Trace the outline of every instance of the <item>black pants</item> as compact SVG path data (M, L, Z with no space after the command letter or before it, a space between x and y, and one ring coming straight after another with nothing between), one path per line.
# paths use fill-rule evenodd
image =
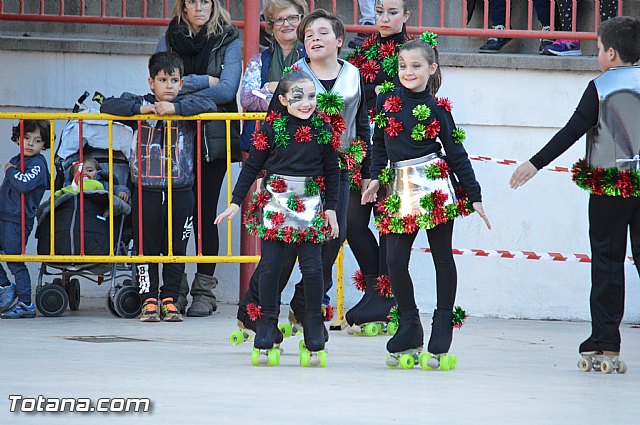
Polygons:
M159 192L142 189L143 235L143 255L168 255L168 195L166 191ZM184 263L169 263L163 264L162 276L163 280L162 290L159 289L159 268L158 263L141 263L136 266L136 277L142 299L173 297L175 301L179 294L180 284L185 267ZM172 246L174 255L186 255L186 246L192 229L193 215L193 192L189 190L173 191L172 210ZM139 246L138 195L136 188L132 198L132 211L134 222L134 241L136 250Z
M453 220L426 231L436 272L437 308L451 310L454 305L457 287L457 273L452 251ZM413 282L409 273L409 264L412 246L418 232L410 234L387 234L387 261L392 288L400 312L417 308L415 299Z
M627 198L591 195L589 203L589 221L590 225L589 234L592 254L591 273L592 284L590 299L590 304L592 323L592 332L591 339L597 344L600 349L610 351L620 351L620 335L619 328L624 312L625 286L624 265L627 246L627 232L630 232L631 248L637 271L640 273L640 199L635 197Z
M556 0L558 23L559 21L558 30L563 31L572 31L572 19L573 5L572 0ZM617 16L618 10L618 0L600 0L600 21L603 22L613 17Z
M493 26L502 25L504 26L506 21L506 0L490 0L490 11L491 21ZM550 4L549 0L534 0L533 5L538 19L543 26L550 26Z
M282 274L282 258L290 244L278 241L271 241L261 240L261 254L259 282L259 304L267 311L277 311L279 303L278 299L280 288L279 282ZM321 305L324 288L322 276L321 245L308 242L295 245L300 268L305 284L305 307L307 312L317 314L321 313Z
M217 207L223 182L226 172L226 159L217 159L211 162L202 161L201 168L201 185L202 219L202 255L218 255L219 251L219 241L218 226L213 224L217 214ZM197 206L197 179L193 186L194 200L194 231L196 252L198 245L198 218L199 212ZM213 276L216 265L215 263L199 263L197 266L197 273Z
M374 275L387 274L386 255L386 237L380 234L380 246L369 226L372 210L375 216L378 214L374 202L361 205L361 190L350 190L347 215L347 240L357 262L364 275ZM378 199L383 199L385 190L382 188L378 195Z

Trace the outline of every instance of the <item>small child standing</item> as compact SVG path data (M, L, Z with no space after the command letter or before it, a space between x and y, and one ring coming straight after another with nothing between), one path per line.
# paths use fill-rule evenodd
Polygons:
M323 316L321 307L324 290L321 250L323 242L337 237L339 232L335 210L338 200L339 171L337 151L331 146L332 128L316 113L316 88L311 76L302 71L294 70L285 75L278 85L270 105L266 120L259 132L254 133L250 155L243 167L233 192L233 199L229 207L216 218L215 224L220 224L226 218L230 220L239 211L241 203L258 173L263 169L267 171L262 190L254 194L252 207L242 220L250 233L261 238L261 261L259 281L259 305L246 310L257 319L252 364L278 365L280 352L277 345L283 340L277 324L279 281L285 249L289 244L296 244L300 267L305 284L304 298L306 307L303 320L305 348L300 351L301 366L326 366L326 360Z
M624 266L627 243L627 233L629 228L636 269L640 272L640 253L638 248L640 217L640 174L639 170L640 138L637 121L640 104L640 67L632 65L640 59L640 19L623 16L612 18L602 23L598 30L598 61L604 73L589 83L571 119L541 150L514 172L510 180L511 188L516 189L534 177L538 171L563 153L586 133L587 137L586 159L578 161L572 169L574 183L590 192L589 205L589 236L592 254L590 307L592 322L592 334L580 345L579 350L583 357L579 363L580 370L589 371L594 367L605 372L626 370L626 365L618 359L621 341L619 328L624 312L625 287Z
M136 146L130 158L132 178L135 188L132 199L135 244L139 246L139 226L143 226L142 255L166 255L168 251L168 210L167 203L169 178L172 183L173 255L186 255L186 247L192 226L194 198L192 187L194 179L195 122L178 120L170 129L166 129L166 121L149 121L144 122L141 128L143 132L142 143ZM153 54L149 61L149 86L153 93L142 96L125 93L119 98L106 98L101 107L101 112L122 116L130 116L139 114L172 115L191 115L216 111L216 104L208 98L194 95L177 96L183 85L183 65L181 59L167 52ZM185 267L183 263L163 264L163 287L159 288L158 263L138 264L136 276L143 304L140 322L157 322L161 320L179 323L183 318L175 304ZM139 207L145 215L142 224L137 221ZM173 154L171 167L167 166L169 148ZM137 122L124 122L137 131ZM167 146L169 130L172 135L171 146ZM160 314L158 310L158 299L161 299Z
M380 94L377 99L371 173L372 181L362 195L362 203L374 201L381 183L391 183L391 195L379 202L377 207L382 214L376 218L376 226L381 234L387 234L387 263L393 292L397 302L400 319L398 331L387 343L389 366L411 367L417 359L423 367L439 368L442 361L448 365L444 369L455 365L455 358L447 356L452 341L453 309L457 286L456 269L452 251L452 238L454 218L467 215L475 208L490 229L490 224L482 208L480 188L463 145L464 132L456 128L451 113L451 104L447 98L438 99L434 97L440 85L441 75L437 61L435 34L425 33L418 39L407 42L399 50L399 80L402 86ZM424 334L415 300L413 283L408 270L412 245L420 228L426 230L436 271L437 307L434 313L428 350L431 356L422 352ZM391 170L384 171L387 161L391 161Z
M20 153L12 158L4 168L5 175L0 191L0 250L9 255L20 255L22 251L22 234L26 243L33 227L34 218L44 193L49 187L49 173L46 159L40 152L45 149L49 148L51 133L49 122L41 120L24 120L23 125L23 138L21 138L20 125L13 127L11 140L22 147L24 156ZM31 300L31 282L29 272L25 264L21 262L9 262L7 266L15 278L15 283L10 283L4 268L0 264L0 317L9 319L26 318L34 318L37 314ZM22 219L22 195L24 195L24 223Z

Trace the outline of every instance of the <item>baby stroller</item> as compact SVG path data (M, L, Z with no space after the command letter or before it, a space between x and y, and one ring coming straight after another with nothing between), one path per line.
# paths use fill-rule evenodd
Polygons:
M80 277L102 284L106 279L111 283L107 297L107 305L114 315L125 318L137 318L141 309L141 303L134 277L134 269L131 264L115 263L42 263L39 273L35 299L37 309L45 316L60 316L68 307L75 311L80 307ZM85 190L81 193L63 193L55 199L54 253L62 255L80 255L82 242L85 255L108 255L110 239L109 232L109 192L105 190ZM55 158L56 179L55 190L70 185L73 178L70 171L79 158L79 121L71 120L66 125L61 135ZM93 157L103 170L108 170L109 159L107 122L102 121L84 120L82 124L83 142L83 157ZM128 158L133 134L130 128L119 123L113 122L113 184L130 186ZM113 195L114 215L114 255L132 255L133 246L129 216L131 211L130 204ZM50 255L50 199L39 206L36 234L38 255ZM97 112L86 108L83 103L90 94L86 92L78 100L73 112ZM51 282L44 282L45 276L54 276ZM82 220L84 224L83 238L79 227ZM101 96L97 92L93 100L100 100ZM81 201L83 205L84 215L81 219Z

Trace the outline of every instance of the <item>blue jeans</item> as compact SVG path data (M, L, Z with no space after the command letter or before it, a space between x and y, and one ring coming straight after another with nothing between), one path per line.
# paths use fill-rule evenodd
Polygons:
M7 255L20 255L22 252L22 236L20 224L8 221L0 220L0 251ZM24 262L7 262L7 266L15 278L18 300L28 305L31 304L31 282L29 272ZM0 283L10 282L4 267L0 265ZM32 225L27 225L25 231L25 239L27 239L32 229Z

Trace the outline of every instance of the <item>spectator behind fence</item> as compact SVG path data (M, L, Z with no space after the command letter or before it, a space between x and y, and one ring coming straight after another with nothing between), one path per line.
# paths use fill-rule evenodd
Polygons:
M66 193L80 193L80 180L83 180L82 185L83 191L94 190L109 190L109 172L102 170L98 161L91 157L85 157L82 163L78 161L73 164L69 172L71 181L71 184L55 192L54 196L60 196ZM130 190L124 185L120 185L114 175L114 191L120 199L126 202L130 199Z
M592 358L604 366L604 362L622 372L624 368L618 359L621 341L619 327L624 314L625 286L625 257L629 232L636 271L640 272L640 226L640 174L639 170L640 134L637 123L638 112L640 108L640 67L632 65L640 60L640 20L625 16L612 18L602 23L598 30L598 62L604 74L589 82L575 111L566 125L537 153L515 171L510 180L511 188L516 189L534 177L540 169L546 166L572 146L579 139L587 133L587 157L573 165L573 182L590 193L588 210L589 222L589 238L592 252L590 309L592 333L578 348L583 357L578 366L585 371L591 370Z
M358 22L361 25L375 25L376 19L375 8L377 3L381 5L383 2L380 0L358 0L358 5L360 14L360 18ZM348 47L354 49L362 45L365 39L372 34L366 33L358 33L355 38L348 43Z
M25 120L23 126L24 139L20 139L20 125L13 127L11 140L19 145L23 142L24 150L24 159L22 163L19 152L4 167L5 176L0 191L0 252L9 255L20 255L22 251L22 236L24 231L25 245L31 232L38 207L50 183L47 163L45 158L40 152L45 149L49 148L51 135L49 122L42 120ZM4 267L0 264L0 316L4 319L33 318L37 315L31 299L31 282L28 269L23 262L6 262L15 279L15 283L10 282ZM24 210L24 228L22 218L21 194L25 197Z
M242 53L237 29L231 22L230 14L220 4L220 0L176 0L174 15L164 37L158 42L157 51L169 51L181 57L184 63L185 83L181 93L195 93L213 100L217 106L217 112L238 112L236 97L242 73ZM201 212L202 255L218 255L219 247L218 228L212 224L217 214L216 208L226 170L226 121L209 121L204 127L202 152L201 181L202 211L194 210L194 215L196 246L198 246L198 216ZM190 316L208 316L217 309L215 297L212 290L218 285L214 275L216 263L199 263L191 288L193 302L186 314ZM238 161L242 158L239 145L240 133L240 121L231 121L231 139L232 161ZM187 304L189 286L185 274L180 285L180 296L177 302L179 308L184 314ZM197 187L193 187L194 194L197 200Z
M267 0L264 9L264 13L268 33L273 35L273 40L269 48L255 55L249 60L242 81L240 99L241 105L249 112L262 112L266 111L284 69L306 56L303 44L298 41L296 31L301 20L308 12L306 0ZM246 121L244 125L241 140L241 146L244 151L249 151L251 144L251 135L257 128L254 122Z
M132 179L135 188L132 199L135 247L139 247L139 226L143 231L142 250L141 255L168 255L168 223L167 192L169 176L167 169L167 150L171 150L172 218L173 255L185 255L188 239L192 229L194 198L192 189L194 180L194 159L196 126L194 121L176 120L169 130L165 121L142 121L140 146L136 145L130 157ZM177 95L183 86L183 65L179 57L166 52L153 54L149 61L149 86L153 93L142 96L124 92L119 98L108 98L102 103L101 112L122 116L130 116L138 114L171 115L191 115L216 111L216 104L210 97L197 94ZM182 316L174 301L178 299L185 266L182 262L163 264L163 287L159 289L158 263L147 264L137 264L136 278L143 304L140 320L145 322L172 321L183 321ZM137 221L139 207L144 214L143 223ZM124 122L138 131L137 122ZM142 205L138 205L138 191L142 191ZM172 144L168 146L167 135L170 131ZM158 299L162 300L159 314L158 310Z
M490 16L492 24L494 30L505 30L506 16L506 0L486 0L490 2ZM542 26L542 31L550 31L550 4L549 0L533 0L533 4L538 18ZM507 44L514 39L511 38L489 37L486 43L479 48L479 53L498 53ZM539 47L539 53L543 52L545 48L552 45L553 40L547 39L541 39Z
M562 39L557 39L551 46L547 46L543 51L543 54L559 56L574 56L582 54L580 40ZM556 30L563 31L572 31L573 4L572 0L556 0L558 24ZM601 0L599 13L601 23L618 15L618 0Z

